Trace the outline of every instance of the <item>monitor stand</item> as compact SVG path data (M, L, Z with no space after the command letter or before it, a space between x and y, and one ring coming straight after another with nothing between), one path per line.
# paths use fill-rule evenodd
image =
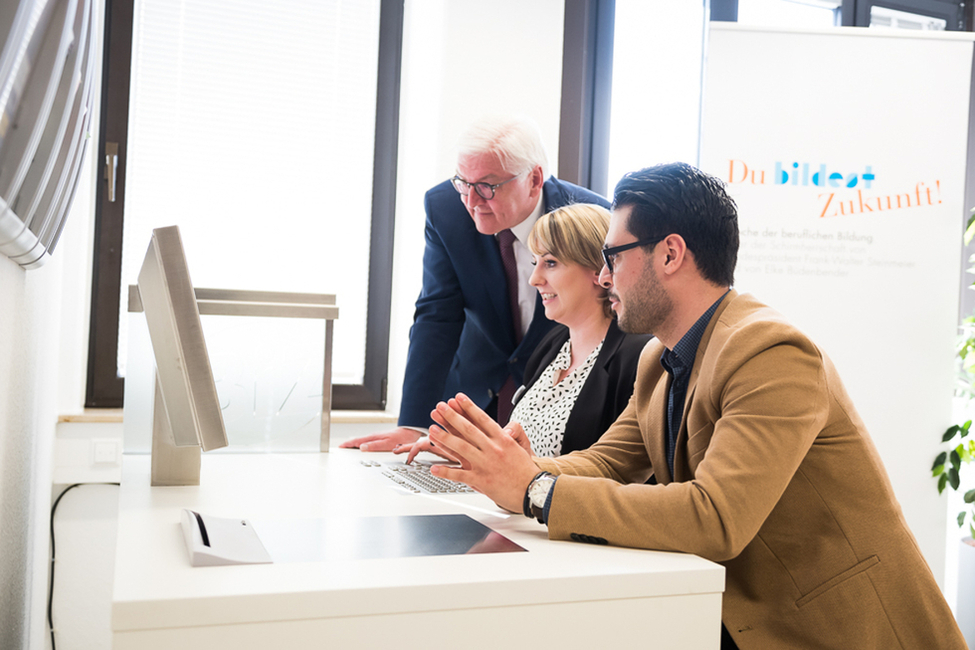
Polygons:
M160 388L158 374L155 381L155 392L153 404L153 420L151 462L151 486L196 486L200 485L201 449L198 445L186 446L176 446L174 437Z

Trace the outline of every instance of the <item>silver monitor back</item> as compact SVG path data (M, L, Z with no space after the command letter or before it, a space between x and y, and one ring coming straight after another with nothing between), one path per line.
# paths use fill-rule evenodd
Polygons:
M190 278L178 226L155 228L138 279L139 292L145 315L156 365L156 398L154 406L153 455L153 485L199 484L199 447L206 451L227 446L228 442L202 329L197 301ZM162 467L157 481L157 460L161 462L172 455L172 464L192 464L195 454L195 467L175 468L173 476L166 479L167 470ZM168 446L196 448L186 454Z

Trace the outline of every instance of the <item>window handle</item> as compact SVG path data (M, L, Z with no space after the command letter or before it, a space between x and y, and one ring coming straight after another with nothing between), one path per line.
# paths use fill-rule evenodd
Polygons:
M105 158L106 156L104 177L108 182L108 200L115 203L116 197L117 173L118 161L118 143L114 142L105 142Z

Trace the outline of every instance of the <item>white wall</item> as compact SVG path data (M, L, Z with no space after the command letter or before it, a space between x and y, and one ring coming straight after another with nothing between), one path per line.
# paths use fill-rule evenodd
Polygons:
M0 586L0 649L27 647L28 639L39 639L44 630L48 548L47 515L50 502L52 451L57 414L58 344L60 314L61 266L56 259L38 270L27 272L5 257L0 256Z

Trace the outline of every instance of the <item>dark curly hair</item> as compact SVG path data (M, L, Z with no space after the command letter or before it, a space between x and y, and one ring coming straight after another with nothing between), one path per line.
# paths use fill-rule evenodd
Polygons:
M739 245L739 235L736 204L728 194L722 181L686 163L668 163L625 174L615 188L613 209L631 207L628 229L638 240L664 236L672 233L680 235L693 255L696 265L705 279L719 286L732 286Z

